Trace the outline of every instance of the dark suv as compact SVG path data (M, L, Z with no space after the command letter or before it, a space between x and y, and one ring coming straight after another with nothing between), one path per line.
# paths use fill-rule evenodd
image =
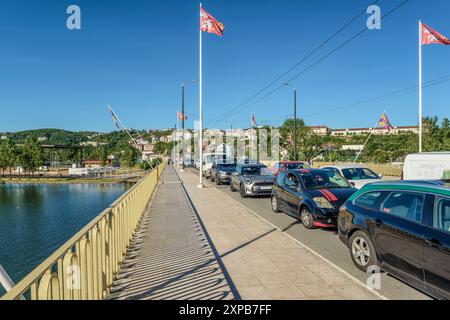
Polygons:
M210 176L211 182L216 182L217 186L223 183L229 183L231 178L231 174L235 171L236 167L236 163L220 163L214 162L212 165L211 170L211 174Z
M381 182L367 185L352 196L341 208L338 220L339 237L349 248L351 257L354 263L360 270L365 271L371 266L376 265L404 281L437 298L450 299L450 189L442 184L427 182L406 182Z

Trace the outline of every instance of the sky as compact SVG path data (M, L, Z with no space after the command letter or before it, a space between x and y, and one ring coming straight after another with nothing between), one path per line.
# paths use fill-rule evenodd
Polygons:
M113 1L101 0L1 0L0 10L0 132L42 128L59 128L68 130L111 131L115 128L106 106L111 105L127 127L142 129L174 128L181 105L181 83L186 81L186 101L187 127L192 127L199 114L199 86L188 82L199 79L199 2L192 0L117 0ZM299 61L371 4L372 0L208 0L203 2L205 9L226 25L224 37L203 33L204 126L211 128L249 127L252 112L259 124L281 125L285 118L293 115L292 88L284 87L254 104L250 104L272 90L267 90L235 112L221 116L240 105ZM298 115L309 125L326 125L332 128L371 127L385 110L394 126L416 125L418 121L418 90L407 90L379 99L355 105L355 103L418 84L418 19L450 38L450 25L447 14L450 10L450 0L409 0L406 4L381 21L381 30L369 30L303 73L291 83L298 91ZM429 81L450 75L450 46L431 45L423 47L423 79ZM366 27L367 14L363 14L343 31L285 77L274 84L273 89L316 62ZM424 89L424 116L450 117L450 102L445 98L450 88L450 80ZM75 4L81 8L81 30L67 30L67 6ZM379 0L377 4L384 15L404 0Z

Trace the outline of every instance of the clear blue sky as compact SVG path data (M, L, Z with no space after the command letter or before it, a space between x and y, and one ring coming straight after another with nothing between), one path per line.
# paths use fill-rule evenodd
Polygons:
M111 131L115 129L105 107L110 103L128 126L141 129L173 127L180 104L180 85L183 80L198 79L198 2L187 0L114 0L42 0L38 1L3 0L0 9L0 132L52 127L73 130ZM224 39L204 33L204 115L206 124L228 110L238 105L285 71L358 13L370 4L371 0L258 0L211 0L203 2L205 8L226 25ZM333 127L372 126L385 109L394 125L417 124L417 91L409 91L372 102L334 112L323 112L328 109L343 106L417 83L418 32L417 22L419 18L450 38L450 0L410 0L406 5L382 21L382 30L367 32L300 77L293 83L298 89L298 114L313 126L323 124ZM279 125L292 110L291 91L286 87L248 109L214 125L219 128L249 126L252 111L258 121ZM424 47L424 82L450 74L450 46L433 45ZM424 114L450 117L450 104L447 99L450 81L424 90ZM364 28L368 15L364 15L293 72L300 71ZM71 4L80 5L82 12L82 31L69 31L66 27L66 7ZM191 86L186 89L186 113L198 115L198 86ZM402 0L380 0L379 4L384 14ZM192 127L193 116L189 116L188 125Z

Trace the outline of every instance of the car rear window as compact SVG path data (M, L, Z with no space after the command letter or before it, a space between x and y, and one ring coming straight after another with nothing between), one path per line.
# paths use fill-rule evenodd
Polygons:
M422 222L422 213L424 205L425 198L424 194L413 193L409 192L394 192L390 193L382 205L381 210L384 213L415 221L418 222Z
M303 163L288 163L285 165L288 170L292 170L308 168L310 167Z

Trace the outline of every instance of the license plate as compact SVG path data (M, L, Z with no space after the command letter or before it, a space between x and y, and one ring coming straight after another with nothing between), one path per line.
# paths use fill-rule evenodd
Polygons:
M272 186L264 186L259 188L262 190L271 190L272 188Z

